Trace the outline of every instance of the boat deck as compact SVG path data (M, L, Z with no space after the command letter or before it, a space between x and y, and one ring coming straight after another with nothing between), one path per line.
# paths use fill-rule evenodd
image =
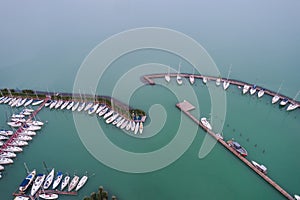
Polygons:
M287 192L274 181L265 174L259 170L249 161L244 157L238 153L232 148L221 138L212 131L203 126L201 122L190 113L188 111L184 105L182 101L181 103L176 104L177 109L178 108L190 118L198 125L221 144L228 150L243 162L251 169L259 175L267 182L283 195L285 197L290 200L291 200L295 199ZM186 102L188 101L183 101Z

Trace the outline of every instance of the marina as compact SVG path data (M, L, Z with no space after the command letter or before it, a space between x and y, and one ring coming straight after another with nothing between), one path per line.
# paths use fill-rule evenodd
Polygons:
M224 141L223 137L218 134L215 133L203 124L189 112L190 110L194 109L194 106L192 105L187 101L182 101L184 102L177 103L176 106L179 109L185 114L193 121L204 130L211 136L216 140L225 148L229 151L239 159L246 165L265 180L268 183L272 186L285 197L290 200L293 200L294 198L280 186L263 172L260 170L255 166L248 160L243 156L233 149L228 143Z

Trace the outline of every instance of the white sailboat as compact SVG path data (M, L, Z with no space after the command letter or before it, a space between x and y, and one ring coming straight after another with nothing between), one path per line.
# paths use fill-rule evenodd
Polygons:
M245 84L243 88L243 89L242 93L245 94L247 93L250 88L250 86Z
M97 103L91 107L88 111L88 115L89 113L90 115L96 112L98 108L99 104Z
M136 125L135 121L132 121L131 126L131 131L134 132L136 127Z
M52 183L54 178L54 167L47 176L44 183L43 188L44 189L48 189Z
M78 108L80 103L78 102L77 101L73 107L72 106L72 111L78 110L76 109Z
M206 84L208 80L207 77L203 77L202 81L203 81L204 84Z
M225 79L223 82L223 89L226 90L227 90L230 85L230 82L228 81L230 73L231 73L231 69L232 65L231 64L227 75L226 81Z
M115 119L112 123L112 125L115 125L119 123L122 118L120 115L119 117Z
M114 114L106 120L107 125L108 124L115 120L119 115L120 114L116 113ZM105 115L104 118L105 120Z
M180 76L180 72L181 64L179 64L179 67L176 79L178 84L178 85L182 85L182 77Z
M123 126L125 119L126 118L123 118L120 120L119 121L116 125L116 127L118 127L119 128Z
M88 111L94 104L95 103L91 102L89 103L88 103L84 109L84 111Z
M28 99L28 100L24 105L24 107L26 107L30 105L33 101L33 99Z
M128 124L127 122L126 130L129 131L131 127L131 122L130 120Z
M66 108L68 110L70 110L74 105L74 101L73 101L70 103L69 104Z
M250 89L250 93L251 95L255 94L257 87L256 89L256 85L253 85Z
M85 107L86 103L84 102L80 104L77 110L79 112L81 112Z
M31 196L34 196L36 193L40 188L42 184L43 183L46 176L45 174L38 174L36 178L33 183L31 190Z
M55 100L50 104L49 108L51 109L55 107L55 106L58 102L59 101Z
M65 109L68 105L70 101L65 101L60 108L61 110Z
M193 72L189 77L190 84L193 85L195 81L194 74L194 69L193 67Z
M75 175L71 181L71 183L69 185L68 190L69 192L73 190L76 186L79 180L79 177Z
M265 91L264 89L260 89L260 90L257 95L258 95L258 98L260 98L264 95Z
M100 117L104 115L108 110L110 108L107 107L105 108L99 112L98 116Z
M291 111L296 109L296 108L300 107L300 105L296 103L290 103L288 107L287 106L287 111ZM294 102L297 98L300 92L300 90L299 90L296 95L293 99Z
M123 129L127 127L128 123L128 121L126 119L125 122L123 122L120 128Z
M136 122L135 129L134 130L134 134L138 134L137 133L139 129L139 122Z
M106 119L111 116L114 112L115 111L111 110L109 111L105 114L103 118Z
M64 188L68 185L70 180L70 176L66 175L63 180L61 184L61 191L65 189Z
M78 191L79 190L84 186L88 179L88 175L87 177L86 175L82 177L79 182L77 186L76 187L75 191Z
M41 103L45 101L43 100L39 100L35 101L31 104L34 106L41 104Z
M57 109L65 102L62 100L58 100L57 104L55 105L55 109Z
M282 81L278 90L274 96L273 96L272 100L272 104L274 104L278 102L280 98L278 95L279 92L282 86Z
M171 79L170 76L170 68L168 68L168 74L165 75L165 79L167 83L168 82L169 83Z
M60 183L63 177L63 173L59 171L58 171L54 181L53 182L52 188L53 190L57 188L57 187Z
M101 111L106 107L105 104L100 104L100 105L96 111L96 114L99 114L100 110Z

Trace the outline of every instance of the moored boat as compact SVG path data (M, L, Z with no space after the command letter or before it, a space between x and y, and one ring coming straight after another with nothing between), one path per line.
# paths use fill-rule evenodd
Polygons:
M62 110L66 108L68 106L69 102L70 101L65 101L60 108Z
M33 101L33 99L29 99L25 102L24 107L25 107L29 106Z
M19 135L15 138L18 140L28 141L32 140L32 137L25 135Z
M165 74L165 78L166 82L170 82L171 79L169 74Z
M85 107L86 103L84 102L80 104L77 110L79 112L81 112Z
M79 177L75 175L71 181L68 187L68 190L69 192L73 190L76 186L79 180Z
M56 109L58 109L62 104L63 106L64 101L62 100L60 100L56 103L55 108Z
M285 106L288 102L289 101L288 98L284 98L282 101L281 99L280 106Z
M94 105L93 102L89 102L91 103L88 103L84 109L84 111L87 111Z
M68 110L69 110L74 106L74 102L73 101L70 103L69 104L66 108Z
M29 173L26 177L21 183L19 187L19 189L21 192L25 192L29 186L33 181L36 174L36 170L33 170L33 171Z
M126 129L128 132L130 130L131 126L131 122L130 120L127 124Z
M183 81L182 82L182 78L178 73L176 79L176 80L178 84L178 85L182 85Z
M192 84L193 85L195 81L194 74L191 74L189 77L190 84Z
M272 99L272 104L274 104L278 102L280 98L276 93L275 97L274 95Z
M200 119L200 120L203 126L205 126L207 129L212 130L212 126L211 125L208 121L207 118L203 117Z
M219 76L216 80L216 86L220 86L221 82L221 78Z
M227 142L230 147L231 147L240 154L245 157L245 156L249 155L248 154L245 148L244 148L238 143L232 140L231 140Z
M72 107L72 111L78 110L76 109L78 108L80 103L78 102Z
M267 174L267 168L263 165L261 165L254 161L251 161L254 166L259 170L265 174Z
M12 152L0 152L0 157L7 158L15 158L16 156L16 154Z
M22 99L17 103L16 107L22 107L20 106L24 105L24 103L25 103L27 99L25 98L23 99Z
M55 106L58 102L59 101L55 100L50 104L49 108L51 109L55 107Z
M70 180L70 176L66 175L68 176L65 176L61 184L61 191L65 189L64 188L68 185Z
M75 191L77 191L83 187L87 181L88 180L88 176L83 176L78 183L78 185L76 187Z
M260 98L264 95L265 91L266 90L262 89L258 92L257 96L258 94L258 98Z
M124 123L125 119L126 118L122 118L121 121L120 119L116 125L116 127L120 128L120 126L121 128Z
M291 105L290 103L286 110L289 111L295 110L295 109L299 107L299 106L300 105L296 104L291 103Z
M99 112L98 116L100 117L104 115L108 110L107 106L106 108L105 108Z
M43 183L46 176L45 174L37 174L36 178L33 183L30 194L32 195L30 196L34 196L35 194L40 188Z
M126 119L122 124L120 128L123 129L127 127L128 123L128 121Z
M58 171L52 186L52 189L56 189L57 187L60 183L62 179L63 175L63 173L59 171Z
M202 81L203 81L204 84L206 84L208 80L207 77L203 77Z
M100 104L100 105L96 111L96 114L99 114L100 110L101 111L106 107L105 104Z
M45 101L43 100L39 100L35 101L31 104L34 106L41 104L41 103Z
M139 129L139 122L136 122L135 129L134 130L134 134L138 134L137 133Z
M112 123L114 125L116 125L121 121L122 117L120 115L119 117L115 119ZM118 113L118 115L119 115L119 114Z
M136 125L135 121L132 121L131 126L131 131L134 132L135 130Z
M296 194L294 196L296 200L300 200L300 196Z
M1 164L0 167L0 171L4 170L4 168Z
M52 183L54 178L54 167L47 176L44 183L43 188L44 189L48 189Z
M23 151L21 147L15 146L6 146L6 147L2 149L2 151L9 152L22 152Z
M89 113L90 115L96 112L98 108L99 104L97 104L93 105L88 111L88 115Z
M230 84L229 81L225 81L224 79L223 86L224 90L227 90Z
M142 134L143 130L144 126L143 128L143 124L144 123L140 122L139 129L139 133Z
M258 86L254 85L250 88L250 93L251 95L255 94L257 87Z
M9 145L12 146L26 146L29 144L25 141L19 140L14 140L10 142Z
M0 140L8 140L9 138L9 137L1 135L0 136Z
M250 88L250 86L245 84L243 87L243 89L242 93L245 94L247 93Z
M109 111L105 114L103 118L105 119L111 116L114 112L115 111L111 110Z
M107 125L108 124L115 120L119 115L120 114L116 113L114 114L106 120ZM105 120L105 115L104 118Z
M12 164L13 162L14 161L10 158L2 157L0 157L0 165Z
M59 196L57 194L51 193L42 193L38 195L40 196L39 197L43 199L49 199L47 200L52 199L58 199Z
M30 198L26 196L17 196L13 199L16 200L29 200Z

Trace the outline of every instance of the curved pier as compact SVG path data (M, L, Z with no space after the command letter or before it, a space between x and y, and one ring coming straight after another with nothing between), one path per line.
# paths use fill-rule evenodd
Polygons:
M221 144L228 150L243 162L251 169L264 179L267 182L272 186L285 197L290 200L293 200L294 198L280 186L274 181L265 174L257 169L252 163L238 153L223 140L224 139L212 131L208 129L196 118L190 113L188 112L194 108L189 102L185 101L182 102L175 105L179 109L195 122L197 124Z
M244 85L248 85L250 86L255 85L249 83L237 80L231 79L222 78L222 77L207 76L195 74L180 73L179 75L182 77L188 78L191 76L189 75L194 75L195 80L196 79L200 79L207 78L208 81L216 81L219 77L221 81L221 82L228 81L230 84L243 87ZM284 99L287 98L289 102L293 104L297 104L300 108L300 101L297 101L285 95L272 91L260 86L256 86L256 88L258 91L263 90L265 91L265 94L272 96L278 95L280 99ZM145 82L151 85L155 85L155 83L153 79L158 78L163 78L166 76L164 75L169 75L171 77L175 77L179 74L175 73L166 74L168 73L163 73L161 74L152 74L143 76Z

